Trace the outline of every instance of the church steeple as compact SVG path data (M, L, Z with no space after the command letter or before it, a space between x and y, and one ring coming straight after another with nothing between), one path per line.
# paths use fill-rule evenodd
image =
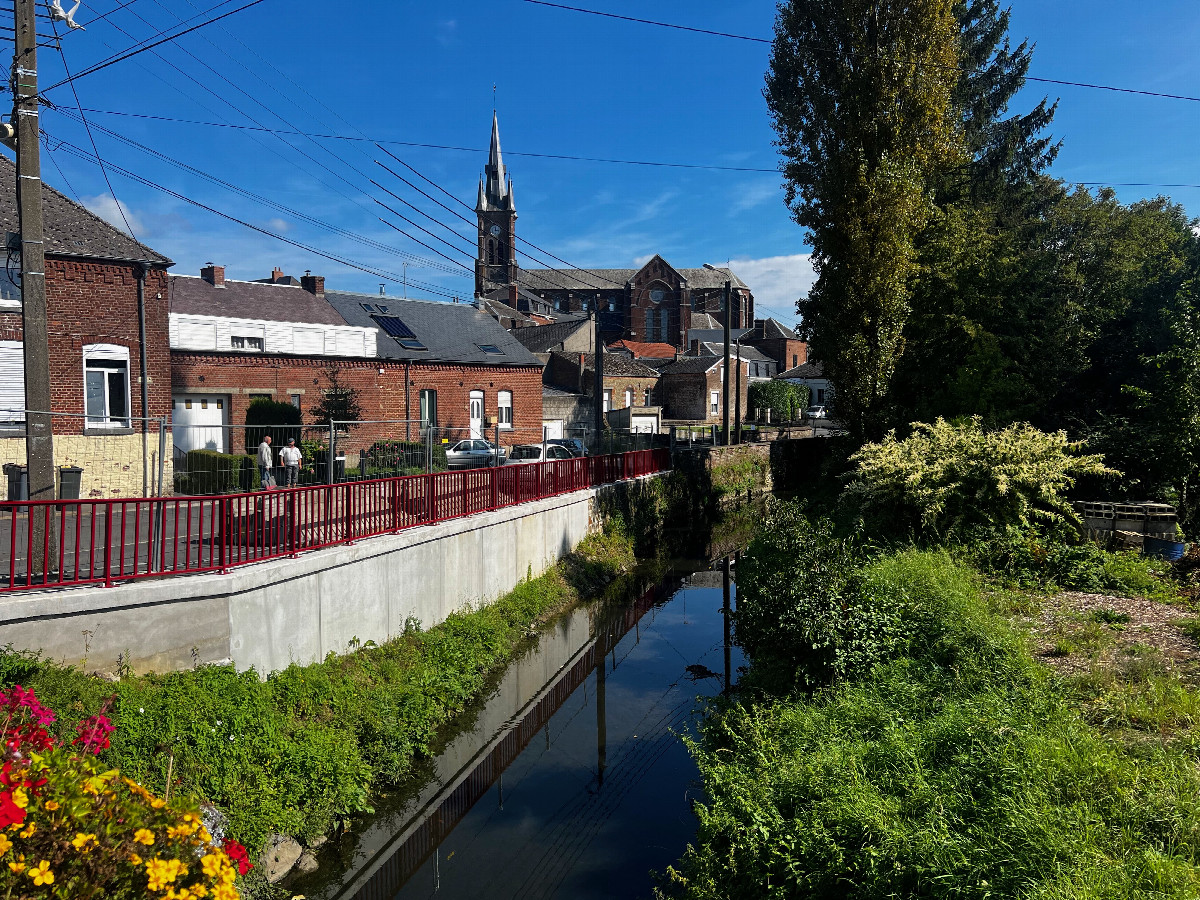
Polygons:
M477 213L492 210L516 211L512 202L511 185L502 157L497 115L494 111L488 162L485 167L477 209Z
M483 294L498 287L506 287L516 280L515 231L516 215L512 184L503 161L499 134L498 117L494 111L488 160L478 186L476 211L478 220L478 256L476 262L476 294Z

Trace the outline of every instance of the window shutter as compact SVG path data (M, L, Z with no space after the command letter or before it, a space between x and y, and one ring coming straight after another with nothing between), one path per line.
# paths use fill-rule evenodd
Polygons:
M0 341L0 422L23 422L25 418L24 413L25 401L22 341Z

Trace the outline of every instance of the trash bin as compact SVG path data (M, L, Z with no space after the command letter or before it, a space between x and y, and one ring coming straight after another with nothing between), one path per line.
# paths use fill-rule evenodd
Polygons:
M80 498L82 467L59 466L59 487L58 496L60 500L76 500Z
M343 455L337 455L334 460L333 483L343 483L346 479L345 473L346 467L346 457Z
M13 463L3 465L4 472L7 477L8 486L7 501L25 501L29 500L28 475L28 467Z

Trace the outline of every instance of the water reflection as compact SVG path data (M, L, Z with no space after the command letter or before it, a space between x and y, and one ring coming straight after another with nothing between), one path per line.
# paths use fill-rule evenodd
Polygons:
M677 734L687 728L698 697L729 689L742 656L730 643L729 615L735 593L728 558L711 569L696 572L682 584L678 576L659 583L619 610L580 609L542 637L537 648L509 668L496 692L476 717L475 727L456 737L435 762L431 782L356 838L345 861L348 872L336 885L297 885L306 896L368 900L419 897L631 897L651 894L650 869L661 869L679 857L694 831L695 768Z

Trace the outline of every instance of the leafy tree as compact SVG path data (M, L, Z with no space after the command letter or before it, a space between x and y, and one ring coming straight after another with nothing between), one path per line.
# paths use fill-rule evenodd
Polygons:
M341 367L331 364L326 370L325 375L327 385L322 394L322 398L310 414L315 425L326 425L331 421L354 427L354 423L365 418L360 399L360 391L344 383L341 376Z
M915 240L930 216L929 190L936 174L963 159L963 145L953 100L959 87L959 25L952 0L913 0L904 4L880 4L866 0L790 0L780 5L765 93L784 163L786 199L797 222L808 230L819 279L807 298L797 303L808 341L836 386L843 420L861 435L882 429L882 406L894 369L904 349L903 330L910 308L909 281L917 269Z
M915 535L940 539L961 537L973 527L1045 527L1070 530L1081 522L1063 495L1080 475L1101 476L1118 474L1104 465L1100 455L1081 455L1082 444L1070 441L1064 432L1048 434L1023 423L992 432L985 431L977 417L955 425L940 419L933 424L913 423L914 434L901 441L892 432L881 442L864 445L851 459L857 465L844 497L884 531L899 536Z
M301 437L302 415L300 410L290 403L280 402L265 398L259 398L252 401L247 408L245 436L247 454L254 454L265 436L270 435L276 450L286 444L287 439L293 438L299 441Z

